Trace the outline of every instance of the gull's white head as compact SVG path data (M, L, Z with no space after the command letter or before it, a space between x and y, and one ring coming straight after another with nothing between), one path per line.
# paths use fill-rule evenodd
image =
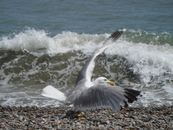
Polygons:
M95 80L93 83L95 84L104 85L106 85L108 84L114 86L116 84L112 81L111 81L104 77L100 77L96 79Z

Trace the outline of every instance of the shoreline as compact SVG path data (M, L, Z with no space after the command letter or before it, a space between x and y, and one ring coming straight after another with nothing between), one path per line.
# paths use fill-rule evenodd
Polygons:
M139 129L169 129L167 130L173 129L173 106L167 106L149 107L145 107L135 108L129 107L116 112L115 112L110 109L101 109L93 111L87 111L80 113L87 118L84 120L77 118L69 119L71 118L62 118L67 112L71 110L69 107L44 107L28 106L24 107L6 106L0 106L0 129L41 129L48 129L52 130L63 129L134 129L132 130Z

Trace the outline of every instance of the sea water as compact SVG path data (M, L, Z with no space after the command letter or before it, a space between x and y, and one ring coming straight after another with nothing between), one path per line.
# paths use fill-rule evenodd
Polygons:
M121 0L123 1L114 0L106 1L102 0L84 1L73 1L63 0L57 1L53 0L23 1L25 0L11 1L0 1L0 91L0 105L7 106L7 105L14 106L57 106L61 105L58 101L41 96L42 89L47 85L51 85L63 92L69 91L74 85L78 73L87 59L97 48L101 46L105 39L109 37L112 32L121 28L126 28L127 30L122 36L100 55L96 58L96 65L93 74L93 79L102 76L106 77L110 80L114 81L116 85L125 88L132 88L141 91L143 96L136 102L131 105L135 107L141 106L166 105L173 105L173 21L173 2L170 0L166 1L158 0L148 1Z

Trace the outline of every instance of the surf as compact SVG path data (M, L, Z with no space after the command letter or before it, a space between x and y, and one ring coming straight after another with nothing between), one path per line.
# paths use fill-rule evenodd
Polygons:
M41 93L42 88L49 84L55 86L63 92L68 91L74 84L78 72L81 68L85 61L96 49L100 47L105 39L110 36L110 33L96 34L91 34L79 33L67 31L51 36L50 33L43 30L38 30L31 28L29 28L18 33L14 33L11 35L0 37L0 59L1 71L0 69L1 77L0 81L1 99L1 104L6 105L22 105L22 103L27 102L33 105L39 105L43 106L50 105L49 101L47 100L43 103L44 98L40 98L39 94ZM106 49L104 53L97 58L98 65L96 66L94 78L104 73L104 76L116 82L117 85L124 87L134 88L144 92L145 94L136 105L148 106L152 104L157 105L163 105L172 104L173 97L171 92L173 91L173 68L172 70L173 62L173 45L172 47L173 38L169 33L165 32L159 34L151 33L141 30L127 30L117 42L110 47ZM26 94L21 94L20 99L17 95L22 91ZM29 99L26 101L21 101L21 97ZM30 94L34 92L34 94Z

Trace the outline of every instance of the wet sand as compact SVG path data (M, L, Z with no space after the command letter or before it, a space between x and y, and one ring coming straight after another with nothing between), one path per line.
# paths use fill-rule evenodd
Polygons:
M9 107L8 106L4 107L0 106L0 129L19 129L25 129L29 130L38 129L42 130L43 129L53 130L62 129L60 130L67 129L113 129L122 130L126 129L128 130L147 129L172 130L173 128L173 106L148 107L134 108L126 108L120 111L114 112L110 109L102 109L95 111L88 111L80 113L86 117L84 120L70 116L68 117L66 113L70 111L70 108L66 107Z

